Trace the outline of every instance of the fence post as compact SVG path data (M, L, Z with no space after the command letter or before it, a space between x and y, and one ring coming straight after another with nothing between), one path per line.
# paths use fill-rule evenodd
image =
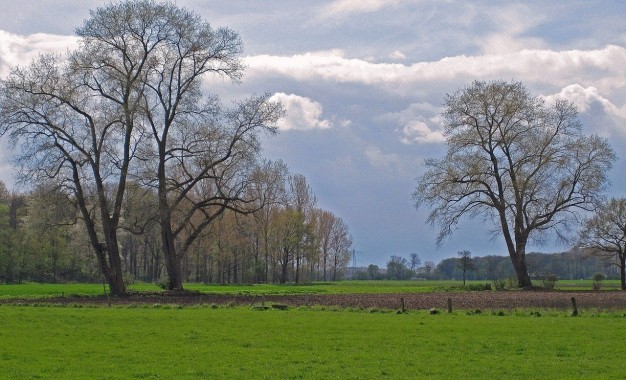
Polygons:
M451 298L449 298L447 299L448 313L452 313L452 302Z
M571 300L573 308L572 316L578 316L578 311L575 297L571 297Z

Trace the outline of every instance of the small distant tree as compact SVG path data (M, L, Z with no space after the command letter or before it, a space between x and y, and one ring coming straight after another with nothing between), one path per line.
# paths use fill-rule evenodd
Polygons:
M408 279L412 276L412 272L408 267L408 262L405 258L397 256L392 256L387 264L387 275L389 279L399 280Z
M415 272L420 266L421 265L421 261L417 253L411 253L409 262L411 271Z
M424 275L429 276L431 275L436 266L434 262L432 261L425 261L423 266L421 269Z
M372 264L370 264L367 269L367 271L371 280L374 280L378 278L380 272L380 268L376 265Z
M473 271L477 269L473 261L471 256L471 252L467 250L462 250L457 253L459 258L458 265L461 270L462 270L463 274L463 285L466 286L466 273L469 271Z
M596 273L592 276L593 282L593 290L600 290L602 286L602 283L605 279L606 278L604 274L599 272L597 273Z

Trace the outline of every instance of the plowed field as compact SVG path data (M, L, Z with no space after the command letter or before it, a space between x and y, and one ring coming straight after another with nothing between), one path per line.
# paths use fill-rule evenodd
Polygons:
M275 295L257 296L221 295L194 293L170 294L140 293L121 298L91 297L61 297L33 300L4 299L0 303L39 303L43 302L57 304L109 304L116 305L143 304L209 305L216 304L254 305L269 304L281 304L293 306L312 306L316 305L346 307L400 309L403 301L405 309L409 310L438 308L436 309L446 309L450 298L453 309L495 309L540 308L572 309L571 297L575 297L579 309L626 309L626 291L578 291L574 292L556 291L478 291L476 292L441 292L423 293L318 295L320 294L302 295Z

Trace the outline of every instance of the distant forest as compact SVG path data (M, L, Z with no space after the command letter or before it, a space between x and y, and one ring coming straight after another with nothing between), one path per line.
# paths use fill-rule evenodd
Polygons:
M601 257L590 255L582 250L574 249L570 251L558 253L529 253L526 257L531 277L536 280L540 280L549 275L556 275L557 279L591 279L595 273L601 273L608 279L619 279L620 275L618 267L614 261L605 260ZM355 269L352 278L361 280L374 279L384 280L388 279L407 280L414 278L420 279L461 280L463 276L462 258L448 258L441 261L437 264L426 261L422 266L418 258L405 258L394 256L388 262L386 268L380 268L375 265ZM515 273L509 256L488 256L471 258L470 269L466 270L465 276L467 280L501 281L515 278Z
M596 256L591 256L579 249L566 252L550 254L542 253L528 253L526 259L531 277L535 279L541 279L547 275L555 274L559 279L591 279L595 273L602 273L608 278L619 279L619 268L615 265ZM487 256L473 258L472 262L476 269L467 271L466 276L468 280L480 279L490 280L514 277L515 273L510 260L508 256ZM463 275L460 258L449 258L440 262L434 271L437 277L443 279L461 279Z

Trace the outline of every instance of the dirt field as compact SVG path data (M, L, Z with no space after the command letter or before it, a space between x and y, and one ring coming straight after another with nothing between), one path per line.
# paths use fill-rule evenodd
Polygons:
M626 310L626 291L579 291L575 292L553 291L482 291L480 292L450 292L386 294L328 295L283 295L261 296L208 295L197 293L173 294L134 294L123 298L89 297L61 297L42 300L2 300L0 303L35 303L48 302L58 304L106 304L110 302L113 305L148 304L205 305L230 303L240 305L282 304L293 306L305 306L320 305L331 306L397 309L401 308L401 299L404 299L404 307L409 310L434 308L445 310L450 298L453 309L486 309L545 308L572 309L571 297L575 297L579 309L617 309Z

